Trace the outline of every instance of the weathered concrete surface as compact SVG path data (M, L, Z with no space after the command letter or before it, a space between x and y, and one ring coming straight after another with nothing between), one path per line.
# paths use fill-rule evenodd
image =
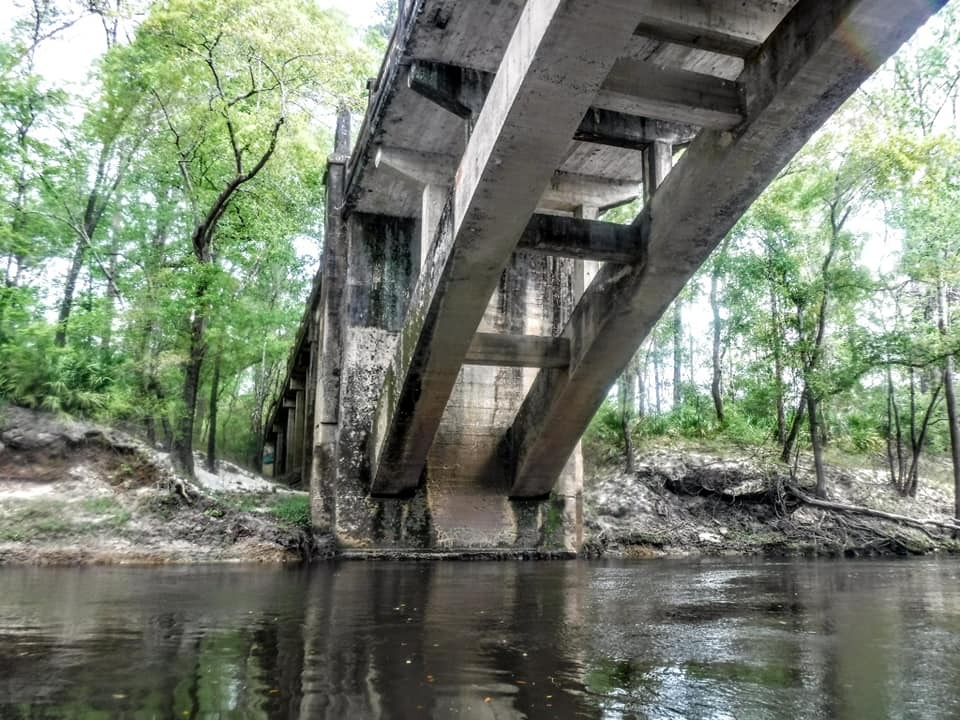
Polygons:
M696 138L676 168L653 195L648 211L640 218L647 240L646 264L638 268L604 266L584 295L563 334L572 341L570 373L541 372L505 441L505 451L514 457L516 477L512 492L518 496L537 496L548 490L611 386L638 346L686 282L752 202L813 133L868 76L905 41L939 4L918 0L870 0L823 3L816 0L801 0L745 67L741 80L746 93L747 120L732 132L704 131ZM862 45L851 44L849 38L857 37Z
M500 438L514 417L536 371L528 369L467 366L462 369L444 413L426 464L425 481L437 548L515 548L575 551L581 542L581 516L582 466L578 455L563 470L561 480L551 497L518 503L508 500L510 479L505 473L498 447ZM480 324L481 332L517 335L554 335L562 327L573 304L571 288L572 261L516 254L512 256Z
M507 261L593 97L632 34L630 19L635 14L634 3L626 0L546 0L525 5L461 160L450 199L416 287L399 346L388 372L372 432L370 455L373 492L392 495L416 487L458 374L485 307Z
M467 552L481 550L574 552L580 543L582 471L578 457L571 462L552 498L513 504L508 498L509 481L497 452L499 440L513 418L535 374L521 368L465 366L459 374L426 463L422 484L402 498L372 497L365 445L389 358L397 343L403 304L385 302L387 297L405 298L414 275L409 249L418 233L415 224L408 220L354 214L349 221L348 275L337 473L334 489L336 512L335 533L344 550L391 549ZM481 329L488 334L527 336L556 334L568 318L574 301L570 292L573 261L517 254L510 260L485 311Z

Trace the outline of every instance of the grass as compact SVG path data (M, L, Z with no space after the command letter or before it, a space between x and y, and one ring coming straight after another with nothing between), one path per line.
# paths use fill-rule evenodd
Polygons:
M79 504L71 504L61 500L34 500L12 508L0 517L0 541L25 542L71 535L84 535L96 533L106 527L116 529L123 528L130 520L133 515L112 497L95 497L82 500Z
M76 530L74 525L69 519L70 513L65 502L44 500L31 502L30 504L16 508L4 516L0 517L0 541L27 541L39 538L61 536Z
M300 527L307 529L311 527L311 513L309 496L305 494L284 494L278 496L271 507L270 512L277 520L288 525Z

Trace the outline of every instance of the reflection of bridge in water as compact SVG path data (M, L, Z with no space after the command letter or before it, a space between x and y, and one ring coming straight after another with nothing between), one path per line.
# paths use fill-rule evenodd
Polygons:
M299 473L310 481L315 523L348 547L577 549L581 530L579 438L616 378L673 298L763 188L860 83L910 35L942 1L916 0L406 0L351 155L348 119L342 116L327 174L327 225L324 257L271 424L279 474ZM603 211L640 196L645 206L630 227L598 221Z

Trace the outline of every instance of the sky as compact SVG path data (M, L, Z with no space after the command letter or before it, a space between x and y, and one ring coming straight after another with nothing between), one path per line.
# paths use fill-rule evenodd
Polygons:
M74 88L83 88L92 63L104 50L103 32L97 18L91 16L83 19L54 39L46 43L38 55L38 71L59 86L66 84ZM372 24L376 19L377 0L315 0L320 7L336 9L344 13L352 25L359 29ZM15 13L9 10L22 4L16 0L0 0L0 37L8 36Z
M374 22L377 0L317 0L320 7L325 7L335 8L345 12L353 25L359 27L367 26Z

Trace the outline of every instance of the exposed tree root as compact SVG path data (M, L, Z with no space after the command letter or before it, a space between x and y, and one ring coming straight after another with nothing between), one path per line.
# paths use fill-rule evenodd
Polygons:
M802 503L807 505L841 513L874 517L909 526L920 530L934 540L940 539L930 532L928 528L932 527L952 532L960 532L960 524L931 519L920 519L873 509L862 506L844 504L820 499L809 495L797 488L792 486L787 488L788 493Z

